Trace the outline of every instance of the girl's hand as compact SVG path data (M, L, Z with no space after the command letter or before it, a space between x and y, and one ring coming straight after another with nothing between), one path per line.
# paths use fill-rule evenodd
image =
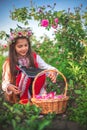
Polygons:
M18 91L18 87L14 85L9 85L7 89L9 90L7 91L12 91L14 94L18 95L22 92L19 90Z
M48 75L48 76L54 84L55 82L56 84L56 76L55 72L51 71L50 71Z

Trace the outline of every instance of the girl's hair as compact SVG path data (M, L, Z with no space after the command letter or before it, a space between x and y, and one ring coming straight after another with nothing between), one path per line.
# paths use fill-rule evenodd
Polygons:
M29 38L27 38L24 36L20 37L16 37L12 43L10 44L9 49L9 63L10 67L11 79L11 83L15 84L16 78L17 73L16 66L18 63L18 58L15 48L16 45L18 40L21 39L26 39L28 42L29 48L27 54L28 59L29 57L29 62L32 67L35 67L34 62L34 58L33 58L31 46Z

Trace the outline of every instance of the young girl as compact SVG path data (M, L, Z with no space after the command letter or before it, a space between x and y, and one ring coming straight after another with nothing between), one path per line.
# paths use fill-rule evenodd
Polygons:
M15 94L15 95L19 95L20 100L25 99L31 99L32 93L32 85L33 79L29 77L24 73L21 71L19 66L17 65L26 66L28 68L32 67L36 68L47 69L57 69L53 67L44 62L44 61L39 55L32 51L29 38L30 35L28 30L22 29L24 30L16 31L12 32L10 38L11 36L11 39L9 47L9 55L8 59L6 59L5 63L3 65L2 83L2 88L5 93L10 96L10 95ZM45 75L41 75L37 80L35 84L35 94L37 95L43 93L45 90L45 81L46 77ZM53 82L55 82L56 81L56 77L53 72L50 72L48 76L50 77ZM10 100L14 100L12 98L12 96Z

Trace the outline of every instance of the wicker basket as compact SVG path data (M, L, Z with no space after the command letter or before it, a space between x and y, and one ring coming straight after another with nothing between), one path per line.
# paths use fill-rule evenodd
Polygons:
M68 87L65 76L59 71L57 70L45 70L43 71L38 74L37 75L34 80L32 87L33 98L31 99L32 103L33 104L40 108L41 108L41 113L43 114L54 113L58 114L63 113L66 111L67 103L67 102L69 98L67 95L66 97L67 93L67 89ZM52 71L56 74L59 75L61 75L64 80L65 84L65 87L63 95L64 95L64 98L58 99L42 99L40 100L39 98L39 101L36 97L35 99L35 95L34 86L36 81L39 76L45 73L46 75L51 71Z

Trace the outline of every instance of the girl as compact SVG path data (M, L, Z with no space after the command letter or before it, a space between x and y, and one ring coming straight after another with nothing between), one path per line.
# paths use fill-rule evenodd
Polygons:
M9 97L8 100L12 102L17 102L15 101L17 100L13 101L12 93L14 95L18 95L20 99L20 100L25 99L31 99L32 93L32 85L33 79L28 77L26 74L21 71L19 66L17 65L26 66L28 68L32 67L36 68L47 69L57 69L53 67L44 62L44 60L38 55L34 52L32 51L30 42L29 37L29 31L27 30L22 30L18 32L15 32L11 33L11 42L9 46L9 57L5 62L3 65L2 83L2 88ZM35 93L36 95L41 94L44 92L45 92L45 75L41 75L37 80L35 84ZM48 76L50 77L53 82L57 81L56 80L56 77L53 72L50 72Z

